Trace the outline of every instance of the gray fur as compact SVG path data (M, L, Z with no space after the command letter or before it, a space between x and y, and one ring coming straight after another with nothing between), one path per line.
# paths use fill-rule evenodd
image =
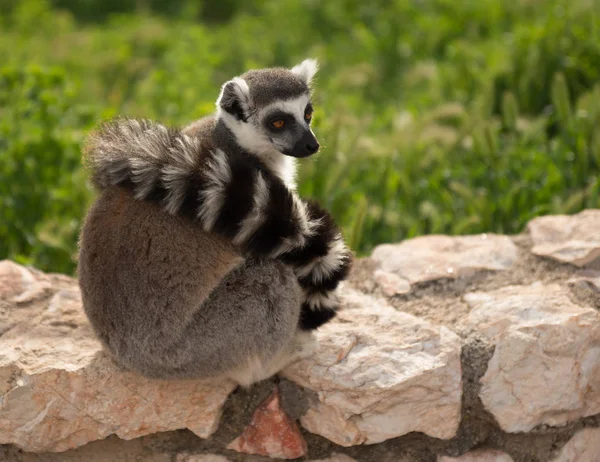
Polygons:
M233 134L238 144L248 152L256 156L289 185L293 187L294 172L288 172L294 169L293 163L289 157L304 157L314 154L319 145L310 127L310 121L305 120L305 112L310 106L311 95L310 82L317 68L314 60L306 60L291 70L282 68L252 70L227 82L222 86L221 93L217 101L217 119L225 125ZM278 118L277 113L288 114L286 125L282 130L274 130L271 125L272 121ZM315 146L315 150L305 150L308 145Z
M165 204L169 213L176 213L185 192L185 180L190 170L201 168L202 163L205 159L200 155L201 151L198 138L190 137L160 124L147 120L127 119L121 118L103 124L102 129L92 134L88 139L84 149L86 166L92 173L92 181L100 190L121 183L128 178L136 185L136 198L143 199L150 193L155 183L161 181L169 186L169 193Z
M79 278L85 310L100 340L119 364L151 377L198 378L225 375L247 385L272 375L294 359L310 352L310 335L298 332L301 304L312 310L337 310L337 299L331 291L301 289L297 278L317 283L349 264L352 256L339 235L333 235L326 254L298 267L288 258L285 265L275 258L302 250L323 224L323 217L310 217L306 205L293 190L294 163L289 163L281 144L296 144L311 133L303 112L310 95L309 86L317 63L305 61L292 70L276 69L251 71L222 85L216 117L207 117L178 130L147 120L119 119L105 124L89 138L85 148L85 161L100 195L87 216L80 240ZM243 163L252 182L247 214L239 220L239 229L225 237L215 231L229 189L234 186L231 158ZM277 210L295 222L297 231L283 239L269 254L242 253L258 230L268 229L269 218ZM281 108L291 111L299 126L281 137L265 131L265 116ZM271 200L276 182L290 197L289 210L272 209Z
M293 343L300 307L301 293L291 268L273 260L260 263L244 260L231 244L215 235L201 231L187 220L166 214L154 204L138 201L122 190L110 188L103 191L88 215L80 241L79 279L86 312L98 336L115 360L124 367L156 378L199 378L234 374L237 381L245 385L264 378L272 360Z
M272 68L270 69L251 70L241 75L241 78L247 82L250 89L250 96L252 101L256 107L263 107L276 101L291 99L310 92L309 88L306 82L299 77L291 73L288 69L282 68Z

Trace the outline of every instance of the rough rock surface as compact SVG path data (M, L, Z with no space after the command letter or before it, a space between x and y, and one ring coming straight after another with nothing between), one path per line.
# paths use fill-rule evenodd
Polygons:
M36 453L19 451L10 446L0 446L0 461L5 462L173 462L175 458L170 454L152 451L145 447L142 438L126 441L113 436L102 440L93 442L81 447L60 453Z
M488 337L496 345L494 354L483 377L480 395L484 405L496 418L503 429L509 432L521 432L528 431L541 424L560 425L581 417L600 413L600 314L594 308L577 305L571 301L565 288L558 284L548 284L535 283L528 286L511 286L489 292L468 293L464 299L473 308L467 319L467 325Z
M471 276L483 270L496 271L509 269L518 257L517 247L508 237L492 234L453 237L437 235L419 237L404 241L398 244L385 244L377 246L373 251L372 258L379 264L382 271L391 273L410 284L425 282L440 279L452 279Z
M460 338L446 328L433 325L408 314L399 312L383 302L345 287L344 305L337 322L326 325L317 333L321 347L314 356L294 364L283 371L285 377L316 393L309 410L301 419L302 425L311 432L321 435L342 446L376 443L414 431L419 431L438 438L450 438L455 435L460 419L461 391Z
M283 459L294 459L306 455L307 447L306 442L300 433L297 424L288 417L282 408L279 390L275 389L272 395L256 409L246 430L227 447L230 449L248 454L256 454Z
M410 283L406 280L393 273L387 272L377 268L374 273L374 282L381 287L384 295L391 297L398 295L405 294L410 292Z
M332 454L332 456L325 459L321 459L312 461L310 462L356 462L356 460L346 455L342 454Z
M227 381L199 382L154 382L116 368L100 351L81 310L79 293L73 278L47 274L9 262L0 262L0 461L21 462L199 462L265 462L272 459L262 455L237 452L226 447L239 437L238 445L261 447L272 456L283 450L276 423L302 423L300 432L308 447L304 459L315 462L414 462L488 460L543 461L586 462L599 460L600 422L600 260L594 260L599 240L596 210L568 217L549 217L534 221L522 235L509 237L487 235L452 238L433 236L377 248L374 258L359 259L348 281L341 286L344 309L336 320L318 332L321 344L315 356L288 367L281 375L244 390ZM66 452L24 453L16 444L30 451L59 451L80 445L94 441ZM276 385L280 396L268 399Z
M551 462L597 462L600 458L600 428L588 428L580 431L571 438L558 454L556 458Z
M513 459L507 454L501 451L490 449L482 449L471 451L461 456L457 457L441 456L438 458L438 462L513 462Z
M79 291L75 282L62 276L44 275L4 260L0 265L0 325L4 333L0 338L0 443L13 443L28 451L62 451L114 434L125 440L156 432L187 428L203 438L210 436L217 428L222 406L235 384L229 381L169 381L149 380L136 374L121 370L105 357L93 335L82 311Z
M568 281L572 286L579 287L586 287L592 290L597 294L600 294L600 271L585 271L575 276Z
M222 455L212 454L187 454L178 454L175 458L175 462L229 462L228 458Z
M528 229L532 237L534 245L531 251L536 255L553 258L559 261L579 266L587 265L600 257L600 210L586 210L576 215L569 216L565 215L540 217L533 220L528 224Z

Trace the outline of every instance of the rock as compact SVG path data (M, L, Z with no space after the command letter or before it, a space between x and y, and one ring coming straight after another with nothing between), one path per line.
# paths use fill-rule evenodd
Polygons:
M600 428L586 428L575 434L562 448L552 462L598 462L600 453Z
M175 462L229 462L229 459L224 456L220 455L212 454L197 454L184 453L178 454L175 458Z
M410 285L408 281L399 277L396 274L387 272L382 270L376 270L374 273L374 279L377 285L381 287L383 294L389 297L405 294L410 292Z
M568 282L572 287L585 288L591 289L595 293L600 295L600 271L593 271L589 270L581 273L569 279Z
M103 440L96 441L78 448L58 453L45 453L41 454L24 452L12 445L0 445L0 461L5 462L173 462L173 455L160 451L156 452L146 447L141 438L127 441L122 440L114 435Z
M600 271L585 270L572 277L567 281L572 293L584 304L592 306L600 310Z
M561 262L568 263L578 266L584 266L600 258L600 210L586 210L571 216L563 215L539 217L529 222L528 226L533 242L532 254L552 258Z
M538 282L527 286L511 286L485 293L469 293L464 298L472 309L466 320L468 326L486 336L495 346L495 351L489 363L487 371L481 380L482 385L480 396L484 405L495 417L504 431L511 432L526 432L541 424L554 426L561 425L578 418L600 413L600 314L591 307L576 305L569 297L568 289L558 284L542 284Z
M393 273L400 279L412 284L442 279L452 279L472 276L476 273L485 270L499 271L509 269L517 258L518 252L517 247L508 237L492 234L451 237L438 235L424 236L404 241L398 244L385 244L377 246L372 255L372 259L379 263L380 269L388 273Z
M397 311L382 301L355 291L348 287L344 290L342 298L343 307L335 321L325 325L316 333L321 345L314 356L291 365L282 372L283 376L316 394L300 423L309 431L321 435L342 446L376 443L414 431L420 431L437 438L450 438L454 436L459 425L461 405L461 366L460 362L461 342L457 335L446 328L437 326L408 314Z
M0 263L0 299L17 303L26 303L45 296L52 292L52 285L45 277L36 278L31 270L8 260L2 260Z
M295 459L306 455L307 445L296 423L290 419L282 409L279 390L276 388L271 396L258 407L254 413L248 426L241 435L229 444L227 448L243 453L260 455L283 459Z
M490 449L480 449L476 450L470 451L458 457L441 456L436 460L439 462L513 462L513 459L507 454L501 451Z
M357 462L356 459L350 457L346 455L337 453L333 453L331 456L325 459L321 459L310 461L313 462Z
M79 290L75 280L59 276L37 274L17 265L3 262L0 266L0 285L2 289L1 324L10 326L0 338L0 444L12 443L27 451L63 451L115 434L124 439L186 427L204 439L217 429L223 403L236 384L223 380L201 381L168 381L150 380L133 373L121 370L104 355L90 328L82 310ZM22 295L43 282L50 284L51 292L31 298L24 304ZM19 283L18 272L23 277Z

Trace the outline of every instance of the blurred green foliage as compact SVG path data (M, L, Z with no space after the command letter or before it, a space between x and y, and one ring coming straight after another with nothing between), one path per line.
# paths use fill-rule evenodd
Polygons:
M212 112L221 83L249 68L279 65L290 66L311 55L323 65L316 81L316 131L325 148L316 158L301 162L300 194L318 198L337 217L354 249L363 254L379 243L430 233L519 232L530 218L544 213L568 213L600 205L600 0L414 0L410 1L312 0L246 2L234 0L216 2L184 0L0 0L0 239L0 258L8 257L52 271L72 272L75 266L76 240L83 216L94 195L80 166L80 147L86 132L101 120L118 114L154 118L170 124L182 124Z

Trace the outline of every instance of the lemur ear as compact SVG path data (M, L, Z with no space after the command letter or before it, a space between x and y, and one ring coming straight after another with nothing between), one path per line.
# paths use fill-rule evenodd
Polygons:
M311 82L318 69L318 63L316 59L306 59L291 69L291 72L295 74L299 77L309 86Z
M218 107L242 121L246 123L250 113L250 92L246 81L239 77L236 77L222 85L221 92L216 103L217 107Z

